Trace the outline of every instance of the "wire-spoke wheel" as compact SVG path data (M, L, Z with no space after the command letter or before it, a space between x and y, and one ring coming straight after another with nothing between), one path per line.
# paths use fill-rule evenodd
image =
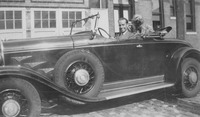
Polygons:
M77 94L82 94L86 93L91 90L94 85L95 81L95 74L91 66L87 63L80 61L76 61L78 62L75 62L69 66L69 67L66 71L65 85L67 88L68 89L73 92Z
M196 60L192 58L186 58L182 63L181 69L182 83L182 91L184 96L188 97L192 97L196 95L197 95L197 94L200 90L200 63Z
M100 61L96 56L89 52L84 50L74 50L65 54L60 58L56 64L55 69L55 74L54 72L55 77L54 81L60 86L64 88L68 91L78 95L81 96L83 96L89 98L98 95L99 92L102 85L104 81L104 70L102 65Z
M1 88L0 89L0 101L1 111L0 115L4 116L5 117L38 117L40 116L41 108L41 101L38 93L36 89L28 82L24 80L20 79L10 78L5 78L7 79L2 79L0 83Z

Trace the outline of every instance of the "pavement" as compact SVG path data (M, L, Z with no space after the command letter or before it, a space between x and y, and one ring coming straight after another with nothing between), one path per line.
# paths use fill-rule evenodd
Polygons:
M197 97L191 98L178 98L171 95L166 95L169 93L162 90L156 90L158 91L154 91L150 92L122 98L106 101L78 106L69 105L65 103L61 102L62 103L55 103L52 105L47 107L43 107L43 112L40 117L200 117L200 113L198 112L200 105L200 93Z
M200 95L199 93L196 97L190 98L178 98L178 103L177 101L178 106L179 106L184 109L191 112L199 115L200 117Z
M187 111L184 111L178 108L177 105L172 105L156 99L151 99L151 100L130 104L123 106L113 108L102 110L91 112L78 114L68 115L60 115L56 114L48 115L48 117L198 117L200 116ZM43 117L45 117L44 115Z

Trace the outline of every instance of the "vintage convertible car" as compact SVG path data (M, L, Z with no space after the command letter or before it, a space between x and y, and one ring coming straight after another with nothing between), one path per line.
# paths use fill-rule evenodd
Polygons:
M137 36L137 38L120 41L110 37L105 30L99 28L95 25L94 31L86 31L80 32L66 36L52 37L29 39L13 40L1 41L0 46L0 100L1 110L0 115L8 117L24 116L35 117L39 116L41 112L41 101L46 95L45 94L51 92L55 93L56 96L61 97L67 103L82 104L107 100L154 90L171 87L186 97L194 97L200 90L200 52L187 43L176 39L165 39L157 33L153 35L141 36ZM78 21L86 21L91 18L95 17L97 22L100 15L97 14ZM172 29L168 27L163 30L168 32Z

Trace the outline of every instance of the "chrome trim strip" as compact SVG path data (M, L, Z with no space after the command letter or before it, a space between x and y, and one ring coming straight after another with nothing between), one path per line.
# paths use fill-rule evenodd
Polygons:
M110 85L116 86L114 85L119 86L121 84L131 84L132 87L133 83L138 85L143 84L145 83L143 82L150 83L148 82L153 83L154 82L155 83L160 82L164 82L164 75L159 75L155 76L148 77L142 78L140 78L128 80L120 81L108 83L103 84L103 87L108 87Z
M10 57L18 61L19 62L23 61L23 60L33 57L31 56L21 56L17 57Z
M182 43L178 41L165 41L161 42L163 41L155 42L157 41L151 42L144 42L146 41L140 42L130 42L114 43L110 43L106 41L104 42L96 43L88 40L86 44L85 42L83 43L78 43L76 42L67 44L55 45L51 45L51 46L47 48L42 46L39 46L39 49L37 45L30 47L28 45L27 49L26 47L6 49L5 52L5 54L10 53L26 52L35 51L47 51L51 50L68 49L72 49L76 48L77 49L82 48L99 47L116 46L133 45L143 44L142 45L150 44L167 43ZM187 43L181 42L185 44ZM112 42L111 40L110 42Z
M0 43L1 49L0 53L1 51L2 63L3 61L3 65L4 67L5 63L4 50L3 41L1 39Z
M169 83L167 84L168 83L160 85L153 87L148 87L147 85L148 88L139 87L144 89L137 90L133 91L135 90L130 91L128 90L126 91L125 89L123 93L119 93L116 95L111 95L106 97L107 100L116 98L120 97L127 96L135 94L139 94L140 93L154 90L159 89L170 87L175 85L170 83Z
M160 82L162 81L158 81L156 82L152 82L140 84L131 86L121 87L110 89L106 89L101 91L102 93L109 92L117 90L121 90L131 88L134 86L135 87L141 87L147 85L155 84L159 83L163 83L165 81Z
M33 68L39 65L46 63L46 61L42 61L40 62L33 62L29 63L25 63L23 64L28 65L32 68Z
M171 41L167 42L147 42L143 41L145 42L133 42L129 43L131 42L123 43L125 42L120 43L116 43L112 44L114 43L109 43L97 44L93 43L95 44L91 43L88 44L90 45L79 45L75 44L75 48L77 49L81 48L94 47L99 47L104 46L102 47L113 46L124 46L131 45L135 45L142 44L140 45L154 44L162 44L167 43L168 45L168 43L172 44L170 43L174 44L178 43L182 44L184 44L182 43L178 42L174 41L176 42ZM186 44L188 43L184 43L185 44Z

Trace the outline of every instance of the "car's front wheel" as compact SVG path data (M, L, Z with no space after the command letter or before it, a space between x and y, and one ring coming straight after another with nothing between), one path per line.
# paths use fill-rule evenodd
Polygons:
M181 78L182 92L185 97L193 97L197 95L200 90L200 62L195 59L191 58L188 58L184 59L181 65Z
M41 108L41 100L39 94L32 84L31 84L25 80L21 79L11 78L5 78L0 80L0 105L1 109L0 116L7 117L38 117L40 116Z

